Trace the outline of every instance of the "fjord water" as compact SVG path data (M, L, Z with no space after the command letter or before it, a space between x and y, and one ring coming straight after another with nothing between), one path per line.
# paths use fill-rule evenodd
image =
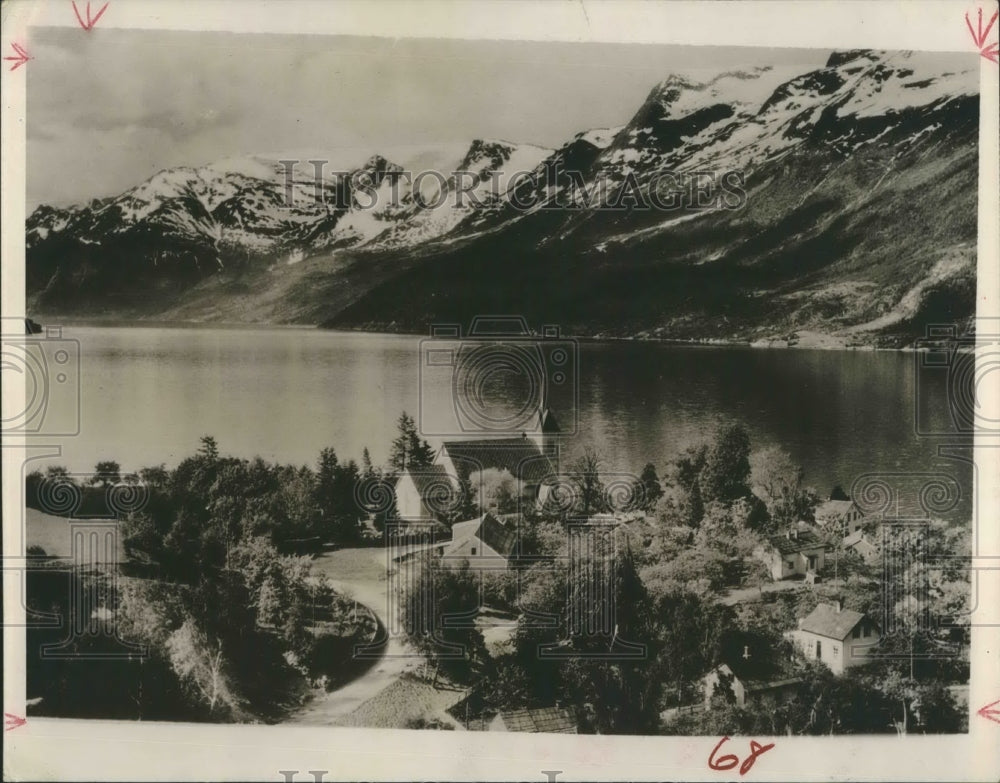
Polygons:
M321 449L332 445L341 459L359 459L366 445L376 463L386 460L399 413L405 409L435 432L428 439L436 446L455 421L450 367L426 367L426 337L284 328L186 328L65 326L62 337L80 341L80 435L59 440L63 454L34 461L28 468L61 463L74 472L90 470L97 460L116 459L125 471L162 463L173 466L197 449L201 435L212 434L224 454L314 465ZM972 473L970 464L938 454L940 443L963 443L962 437L934 438L916 434L914 410L919 403L923 417L945 430L948 420L944 371L918 381L914 368L918 354L893 352L756 349L745 347L690 347L648 342L581 342L574 372L550 392L549 402L564 430L577 430L563 450L571 455L590 445L601 451L607 472L637 472L649 461L662 473L671 457L727 419L744 423L755 447L781 446L805 469L806 482L825 496L836 483L847 489L861 474L946 474L959 483L964 498L948 516L970 518ZM489 394L517 409L530 394L520 377L501 373L491 379ZM889 479L903 487L901 513L913 513L917 504L905 479Z

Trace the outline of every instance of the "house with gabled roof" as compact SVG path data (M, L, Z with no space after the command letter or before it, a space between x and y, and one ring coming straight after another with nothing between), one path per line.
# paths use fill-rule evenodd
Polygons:
M429 466L404 470L397 479L395 487L396 509L399 517L408 520L432 520L442 508L446 508L455 489L454 483L440 464L434 464Z
M863 527L866 521L866 515L854 501L849 499L830 499L817 506L814 512L814 517L818 525L826 529L839 531L840 536L846 536L859 530Z
M821 661L836 674L842 673L849 667L865 663L878 645L879 633L877 624L863 613L844 609L839 601L833 604L820 603L809 615L799 620L799 627L795 630L786 632L785 636L802 651L806 658Z
M800 575L814 574L823 568L825 563L826 542L807 524L801 522L782 533L769 537L766 542L755 550L755 556L764 562L768 568L773 579L778 580Z
M504 571L508 569L517 545L517 530L515 522L504 522L490 511L478 518L457 523L452 528L452 540L445 545L441 551L441 564L451 567L456 567L467 561L470 568L479 571Z
M843 546L845 550L853 551L863 558L866 562L872 562L876 560L880 551L880 547L867 535L863 529L858 529L843 538Z
M777 677L769 679L753 678L742 672L736 672L727 663L722 663L707 673L702 679L704 694L704 707L710 709L712 699L721 691L729 690L737 706L742 708L750 704L775 706L791 699L796 693L804 681L802 677L794 676Z
M546 409L539 412L534 430L515 437L446 440L437 451L433 464L429 467L404 470L398 478L395 487L397 512L402 519L432 519L441 506L441 499L433 496L431 490L439 491L444 480L449 483L456 494L473 474L491 470L506 471L517 481L523 498L532 503L544 501L546 482L556 475L558 468L558 424L553 414Z

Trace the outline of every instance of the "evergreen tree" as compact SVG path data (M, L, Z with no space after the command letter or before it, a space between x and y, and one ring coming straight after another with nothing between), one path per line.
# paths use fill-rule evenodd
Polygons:
M213 461L219 459L219 451L215 438L209 435L200 437L201 446L197 452L197 456L205 458Z
M746 430L741 424L729 424L720 429L713 444L708 450L698 479L703 502L709 502L715 500L728 504L750 494L749 483L751 470L749 461L750 451L750 439Z
M608 510L605 489L600 473L602 462L598 452L588 448L571 466L571 474L576 494L576 512L586 517L593 514L602 513Z
M434 452L427 442L420 438L413 418L403 411L397 422L398 434L392 442L390 451L389 464L392 471L400 473L409 468L417 468L429 466L433 462Z
M376 472L371 459L369 450L366 445L363 449L362 455L361 476L366 479L374 476Z
M638 510L650 513L654 512L659 500L663 496L664 492L655 468L652 463L647 463L640 474L637 484L635 497Z

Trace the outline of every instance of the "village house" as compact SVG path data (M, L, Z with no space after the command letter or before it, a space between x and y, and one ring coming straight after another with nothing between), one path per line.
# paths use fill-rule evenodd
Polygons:
M467 561L470 568L477 571L504 571L508 569L517 544L517 529L513 523L505 523L490 511L481 517L456 524L452 527L452 539L440 548L442 566L456 567Z
M815 509L814 516L817 524L824 529L833 530L840 529L840 536L847 536L861 529L865 524L866 516L853 500L847 499L830 499L821 504Z
M491 438L445 441L439 449L431 466L404 470L397 479L395 486L396 512L402 520L424 520L434 518L441 509L448 506L448 488L456 494L473 474L491 470L507 472L517 481L524 501L533 504L545 502L547 480L556 475L558 468L558 441L559 427L553 414L546 409L537 413L535 429L512 438Z
M709 710L712 698L719 692L720 686L723 690L728 686L735 699L735 704L739 707L750 705L763 705L774 706L786 702L792 698L803 681L801 677L789 677L780 679L762 680L738 676L729 665L723 663L705 675L702 679L704 694L704 707Z
M489 724L489 731L512 732L555 733L574 734L578 733L575 721L566 710L560 707L548 707L544 708L509 710L500 712Z
M399 517L405 520L430 520L435 518L437 510L446 508L455 489L455 484L442 465L435 464L421 468L407 469L398 477L395 487L396 510Z
M859 529L844 537L843 542L843 546L845 550L853 551L862 557L865 561L870 563L875 561L878 557L880 549L878 545L872 541L863 529Z
M820 661L837 674L843 673L847 668L864 663L878 644L879 632L876 624L861 612L843 609L839 601L832 605L821 603L806 617L800 619L798 629L786 632L785 636L802 651L807 658Z
M809 525L801 522L785 532L771 537L755 551L755 555L764 562L774 580L780 580L798 575L813 576L824 567L826 544Z

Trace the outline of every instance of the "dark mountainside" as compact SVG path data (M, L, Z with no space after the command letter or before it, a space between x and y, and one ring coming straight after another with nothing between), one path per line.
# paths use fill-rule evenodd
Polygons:
M479 205L454 197L470 180L446 182L444 206L430 207L402 183L396 204L388 197L398 165L376 156L350 177L326 177L319 203L309 165L298 167L293 209L286 208L282 165L256 158L164 171L122 195L67 209L40 206L27 223L27 281L30 312L40 318L318 324L330 328L426 332L432 322L466 322L479 313L523 313L532 325L559 323L568 335L707 340L810 340L825 334L834 344L900 346L910 343L931 322L969 319L975 310L978 69L973 55L957 69L955 56L859 51L833 54L825 67L777 86L763 102L741 99L767 71L728 73L702 85L674 76L659 84L623 128L585 131L557 150L477 139L451 168L470 173ZM654 179L659 173L698 171L716 175L705 205L671 210L639 208L651 199L690 194L681 179ZM534 169L534 175L506 192L489 178ZM600 209L583 196L597 184L608 186ZM725 172L740 172L747 203L734 210L740 183ZM376 207L367 206L366 185L379 194ZM517 210L511 200L534 205Z

